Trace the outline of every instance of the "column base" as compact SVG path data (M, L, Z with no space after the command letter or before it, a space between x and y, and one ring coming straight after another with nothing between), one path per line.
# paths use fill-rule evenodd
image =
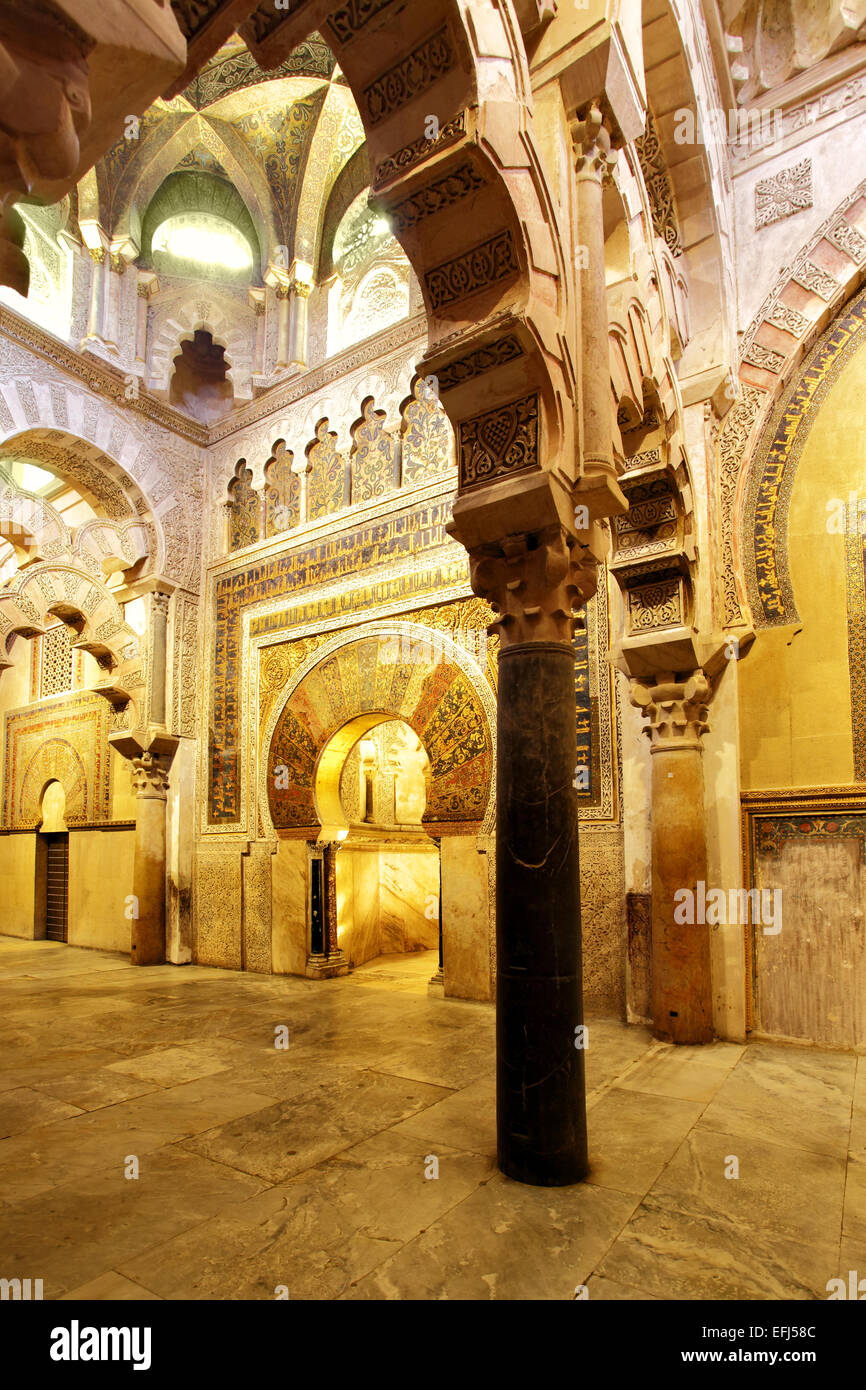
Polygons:
M347 975L350 967L341 950L326 957L321 954L310 954L307 959L305 969L306 978L323 979Z
M444 977L442 968L440 966L434 975L429 979L427 990L428 996L433 997L440 997L444 998Z

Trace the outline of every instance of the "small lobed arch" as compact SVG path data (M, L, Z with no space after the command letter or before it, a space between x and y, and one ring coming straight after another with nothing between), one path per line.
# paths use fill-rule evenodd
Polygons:
M192 342L197 331L208 331L216 345L223 347L229 367L226 378L232 382L236 399L252 398L253 348L255 328L253 311L247 305L243 308L223 298L210 284L203 291L200 287L190 288L179 295L175 290L155 296L154 302L160 312L164 306L162 320L155 332L150 352L148 368L148 387L156 393L165 396L169 392L175 359L184 342ZM244 327L236 326L239 316L244 322Z

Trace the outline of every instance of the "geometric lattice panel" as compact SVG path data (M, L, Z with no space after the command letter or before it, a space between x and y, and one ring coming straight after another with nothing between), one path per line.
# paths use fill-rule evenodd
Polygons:
M72 647L70 629L62 623L56 627L48 630L41 639L41 667L40 698L55 696L71 691L73 687L73 670L75 653Z

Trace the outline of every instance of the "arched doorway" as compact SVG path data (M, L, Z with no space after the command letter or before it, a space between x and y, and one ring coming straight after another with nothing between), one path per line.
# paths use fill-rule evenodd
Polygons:
M66 794L64 787L58 780L50 780L44 789L41 801L42 818L37 839L35 900L36 912L36 936L55 941L67 942L68 932L69 865L69 837L65 818Z
M309 657L273 707L263 728L258 807L266 833L272 833L277 845L273 874L275 911L271 938L275 971L317 978L347 970L338 937L336 866L331 874L334 909L327 924L329 861L342 865L341 878L366 837L379 835L385 856L397 841L431 857L424 896L415 896L426 922L438 929L438 885L433 877L436 853L441 859L444 970L441 985L446 995L479 1000L492 997L494 898L491 868L495 760L493 691L482 668L468 650L472 645L416 623L372 624L361 632L337 636ZM367 821L367 773L375 776L372 753L363 743L393 736L401 741L382 753L392 785L371 790L373 821ZM328 940L340 961L318 959L316 947L326 926L334 928ZM399 726L383 734L376 733L383 724ZM430 765L417 756L420 745ZM419 771L425 796L422 809Z
M406 721L371 711L348 722L331 737L319 756L315 781L315 799L322 826L320 841L334 847L324 863L334 882L325 881L325 915L330 905L336 917L336 942L351 968L376 960L394 961L410 954L432 976L438 968L440 941L440 847L422 825L431 777L430 761L422 741Z

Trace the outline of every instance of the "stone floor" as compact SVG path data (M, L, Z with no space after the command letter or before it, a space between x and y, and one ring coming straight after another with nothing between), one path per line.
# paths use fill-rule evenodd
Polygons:
M535 1189L510 1182L494 1166L493 1012L489 1006L427 998L435 956L381 958L344 979L318 982L190 967L134 968L124 958L50 943L0 940L0 1277L43 1278L45 1297L78 1299L273 1298L280 1287L293 1299L572 1299L579 1285L594 1299L825 1299L827 1279L866 1267L866 1057L759 1044L674 1049L616 1021L592 1019L587 1052L592 1170L587 1183L568 1189ZM274 1047L281 1025L289 1030L288 1050Z

